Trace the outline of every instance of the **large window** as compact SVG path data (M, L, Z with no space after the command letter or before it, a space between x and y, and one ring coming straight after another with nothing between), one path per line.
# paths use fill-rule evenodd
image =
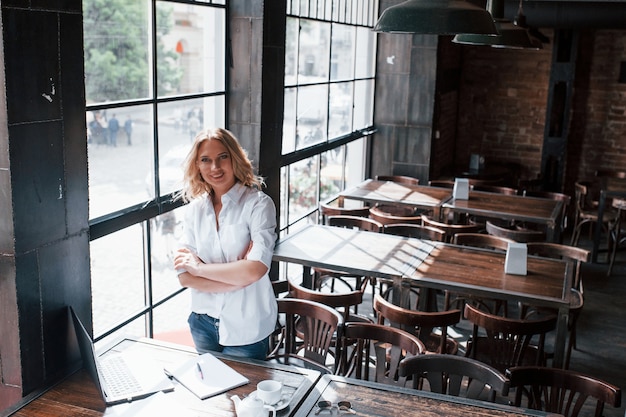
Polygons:
M362 180L364 175L367 134L372 131L376 45L376 35L371 29L376 19L378 2L374 0L330 0L326 1L308 0L289 0L287 4L287 21L285 71L285 102L282 151L284 160L288 161L281 169L281 230L302 222L316 222L319 202L329 198L344 188Z
M150 336L186 326L187 300L172 270L172 257L184 207L171 194L180 189L182 176L181 164L196 133L205 126L226 126L226 1L195 0L83 0L84 21L86 112L88 144L91 245L91 266L94 331L97 341L125 326L123 332Z

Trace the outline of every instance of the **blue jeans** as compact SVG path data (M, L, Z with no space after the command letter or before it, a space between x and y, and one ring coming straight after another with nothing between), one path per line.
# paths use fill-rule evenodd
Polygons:
M219 344L219 320L204 314L199 314L192 312L189 317L188 321L195 346L198 353L205 353L209 351L220 352L226 355L256 359L265 360L269 347L269 338L265 338L255 343L241 346L223 346Z

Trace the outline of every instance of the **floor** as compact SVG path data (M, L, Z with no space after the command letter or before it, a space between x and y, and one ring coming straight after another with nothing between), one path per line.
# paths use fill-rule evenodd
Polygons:
M578 333L577 350L573 350L569 368L595 376L626 390L626 247L618 253L611 277L607 277L606 252L600 252L597 264L586 264L583 269L584 297L585 303L579 319L577 329ZM606 406L604 414L606 417L625 416L626 404L626 398L622 398L622 407L618 409ZM591 250L591 243L588 239L578 245Z

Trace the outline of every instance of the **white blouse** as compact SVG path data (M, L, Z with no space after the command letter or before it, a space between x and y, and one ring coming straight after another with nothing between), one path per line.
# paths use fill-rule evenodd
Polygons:
M263 262L270 269L276 237L276 210L272 199L261 191L245 186L237 182L222 198L222 208L219 214L219 232L216 224L214 207L208 195L193 200L186 209L183 235L181 245L195 252L204 263L226 263L242 259L250 242L254 243L246 259ZM261 279L243 288L228 293L212 293L191 289L191 307L192 311L219 319L219 332L220 344L226 346L247 345L261 340L266 337L274 330L277 317L277 305L268 272Z

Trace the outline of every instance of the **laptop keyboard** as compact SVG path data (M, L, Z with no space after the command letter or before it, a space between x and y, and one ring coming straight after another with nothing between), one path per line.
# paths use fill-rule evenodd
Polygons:
M103 379L104 379L109 396L130 395L141 390L141 385L132 374L122 355L109 355L99 360Z

